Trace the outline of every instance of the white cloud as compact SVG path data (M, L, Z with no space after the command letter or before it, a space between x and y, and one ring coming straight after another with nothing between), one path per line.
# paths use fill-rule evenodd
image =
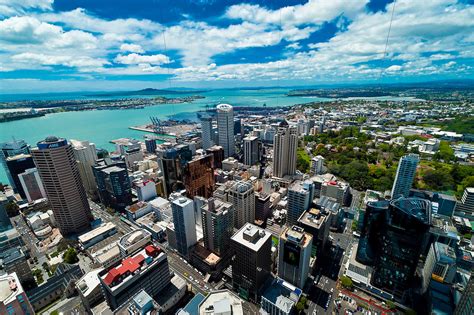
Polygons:
M132 65L143 64L159 65L164 64L170 63L170 60L168 56L162 54L150 55L142 55L134 53L126 55L119 55L115 58L115 62L122 64Z
M120 46L120 50L123 51L137 53L144 53L144 52L143 48L139 45L135 44L129 44L125 43Z
M53 0L0 0L0 16L6 17L23 14L30 9L36 9L44 11L52 9Z
M396 72L401 70L403 68L399 65L391 65L393 66L389 66L385 71L390 72Z
M102 59L94 59L90 57L86 56L79 57L75 56L49 55L38 53L20 53L22 54L13 55L11 58L12 60L20 63L29 64L33 64L47 66L55 66L60 65L69 67L86 68L88 69L98 67L109 64L108 60Z

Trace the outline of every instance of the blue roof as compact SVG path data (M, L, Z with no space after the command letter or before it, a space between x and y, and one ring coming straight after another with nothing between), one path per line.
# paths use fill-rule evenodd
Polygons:
M180 314L199 315L199 305L205 298L205 296L200 293L199 293L195 295L182 310L180 310L177 314L182 315Z

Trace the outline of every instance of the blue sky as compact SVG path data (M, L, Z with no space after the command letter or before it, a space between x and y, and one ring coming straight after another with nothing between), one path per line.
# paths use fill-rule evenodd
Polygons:
M423 1L403 0L319 0L304 1L292 0L237 1L223 0L100 0L0 0L0 93L88 90L118 90L151 87L223 87L246 86L310 85L324 83L401 82L473 78L474 54L474 1L436 0ZM393 6L395 7L387 51L384 55Z

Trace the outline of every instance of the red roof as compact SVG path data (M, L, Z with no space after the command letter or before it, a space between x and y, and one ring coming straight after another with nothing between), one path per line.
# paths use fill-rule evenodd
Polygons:
M329 184L332 185L337 185L337 182L335 181L330 181Z
M140 268L143 263L145 259L143 255L141 254L134 257L127 258L122 261L122 265L120 267L111 269L108 273L104 279L104 283L109 286L116 281L119 277L128 273L128 272L132 273L136 271Z
M161 251L161 249L156 247L152 245L149 245L145 247L145 251L148 256L156 257Z

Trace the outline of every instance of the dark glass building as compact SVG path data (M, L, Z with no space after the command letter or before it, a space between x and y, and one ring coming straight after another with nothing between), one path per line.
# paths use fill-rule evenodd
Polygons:
M188 145L177 145L163 151L159 152L160 158L159 160L165 183L166 194L167 196L173 192L180 189L184 189L183 178L186 164L192 160L192 152Z
M5 162L10 176L14 184L12 185L15 191L24 199L27 198L18 175L24 172L28 169L34 168L36 167L32 157L30 154L20 154L15 156L7 157Z
M105 158L97 161L96 166L93 167L93 170L97 185L100 199L103 204L120 212L124 211L125 207L132 203L132 197L131 184L125 162L119 161L115 161L109 158Z
M412 287L416 269L421 254L429 241L429 233L432 215L431 210L431 201L422 199L400 197L389 202L385 201L369 203L364 218L364 223L357 255L357 259L362 262L374 266L371 281L372 285L385 291L400 297Z

